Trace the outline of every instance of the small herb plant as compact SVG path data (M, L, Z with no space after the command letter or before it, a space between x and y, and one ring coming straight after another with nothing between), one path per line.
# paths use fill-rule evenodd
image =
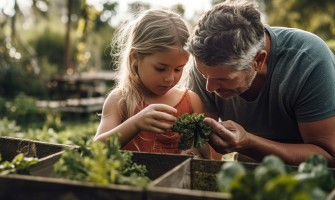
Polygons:
M100 142L84 141L79 142L79 149L66 149L59 160L54 166L55 171L60 177L72 180L83 181L100 184L115 184L145 186L150 182L149 178L146 176L147 170L145 166L136 164L131 160L132 156L131 152L120 152L119 136L116 134L108 138L104 143Z
M180 133L181 137L179 144L179 149L184 150L189 149L193 147L198 148L200 148L209 141L209 135L211 132L211 127L208 125L203 121L205 117L204 114L198 114L195 113L191 114L184 114L177 118L177 119L172 129L175 132Z
M30 173L29 168L34 165L38 163L38 158L34 157L26 157L23 153L19 153L11 160L13 161L2 161L2 157L0 153L0 173L1 175L10 174L19 174L30 175Z

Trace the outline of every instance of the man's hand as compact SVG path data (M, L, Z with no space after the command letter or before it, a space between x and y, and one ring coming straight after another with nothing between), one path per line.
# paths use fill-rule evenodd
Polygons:
M244 128L238 124L230 120L226 121L218 122L213 119L209 118L205 118L204 120L208 125L212 127L213 131L210 135L210 140L209 142L212 147L218 152L224 154L236 151L247 148L248 144L248 132L246 132Z

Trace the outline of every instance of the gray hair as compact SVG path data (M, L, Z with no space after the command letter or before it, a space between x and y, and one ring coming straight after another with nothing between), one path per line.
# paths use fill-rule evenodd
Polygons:
M189 52L207 66L212 66L224 64L232 66L236 70L244 70L249 69L254 58L259 50L265 47L264 27L261 21L261 15L259 10L258 10L256 2L245 0L227 0L224 2L216 5L210 10L203 14L198 23L188 43L187 47Z

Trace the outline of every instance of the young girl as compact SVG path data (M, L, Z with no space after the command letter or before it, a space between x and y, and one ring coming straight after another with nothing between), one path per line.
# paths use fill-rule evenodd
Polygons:
M178 150L178 143L180 139L180 134L170 131L176 118L185 113L200 113L204 112L202 103L199 97L191 91L177 88L176 86L182 76L185 66L188 61L189 55L183 48L189 36L189 31L185 23L179 15L171 11L160 9L152 9L143 13L125 27L121 27L117 33L114 42L117 46L119 62L118 74L115 87L108 96L103 107L101 121L94 139L96 141L100 141L115 133L121 133L120 142L122 150L179 154L186 153ZM210 148L207 143L203 148L187 151L204 158L211 158Z

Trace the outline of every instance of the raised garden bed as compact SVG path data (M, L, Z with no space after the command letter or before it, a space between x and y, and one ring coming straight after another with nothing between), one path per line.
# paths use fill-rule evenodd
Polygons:
M174 199L175 200L201 200L206 199L208 200L231 199L231 195L228 193L218 192L218 188L216 180L217 174L220 171L221 167L225 162L223 161L203 160L199 159L194 159L190 160L187 160L159 178L152 182L149 186L147 192L147 200L153 200L157 199L164 200ZM258 163L250 162L242 162L245 168L249 169L253 169L259 165ZM329 196L326 200L335 200L335 189ZM335 177L335 169L331 168L330 170L333 171Z
M26 156L29 157L36 157L39 159L41 159L50 155L60 152L65 148L70 147L69 145L54 144L50 143L31 140L11 137L4 136L0 136L0 152L3 160L11 161L17 154L22 153Z
M53 171L54 164L58 161L61 156L62 152L57 152L48 156L31 168L32 175L19 175L13 174L0 176L0 199L4 199L27 200L31 199L38 200L54 200L73 199L88 200L93 199L124 200L128 199L137 200L142 200L146 199L146 192L145 188L135 186L119 185L102 185L64 179L58 177ZM164 154L146 153L140 153L134 152L132 159L137 164L145 165L148 171L147 175L151 180L155 180L178 165L187 160L192 158L189 156ZM47 144L44 148L36 148L36 153L41 154L40 150L52 153L48 150L50 148ZM17 149L8 144L7 148ZM12 145L17 147L17 143ZM9 157L16 155L14 153Z
M148 188L147 197L148 200L152 200L156 199L165 200L169 199L180 200L221 199L230 199L230 195L222 193L217 192L216 181L216 173L220 171L221 165L225 162L221 161L199 160L194 159L183 162L183 163L154 181L150 185Z

